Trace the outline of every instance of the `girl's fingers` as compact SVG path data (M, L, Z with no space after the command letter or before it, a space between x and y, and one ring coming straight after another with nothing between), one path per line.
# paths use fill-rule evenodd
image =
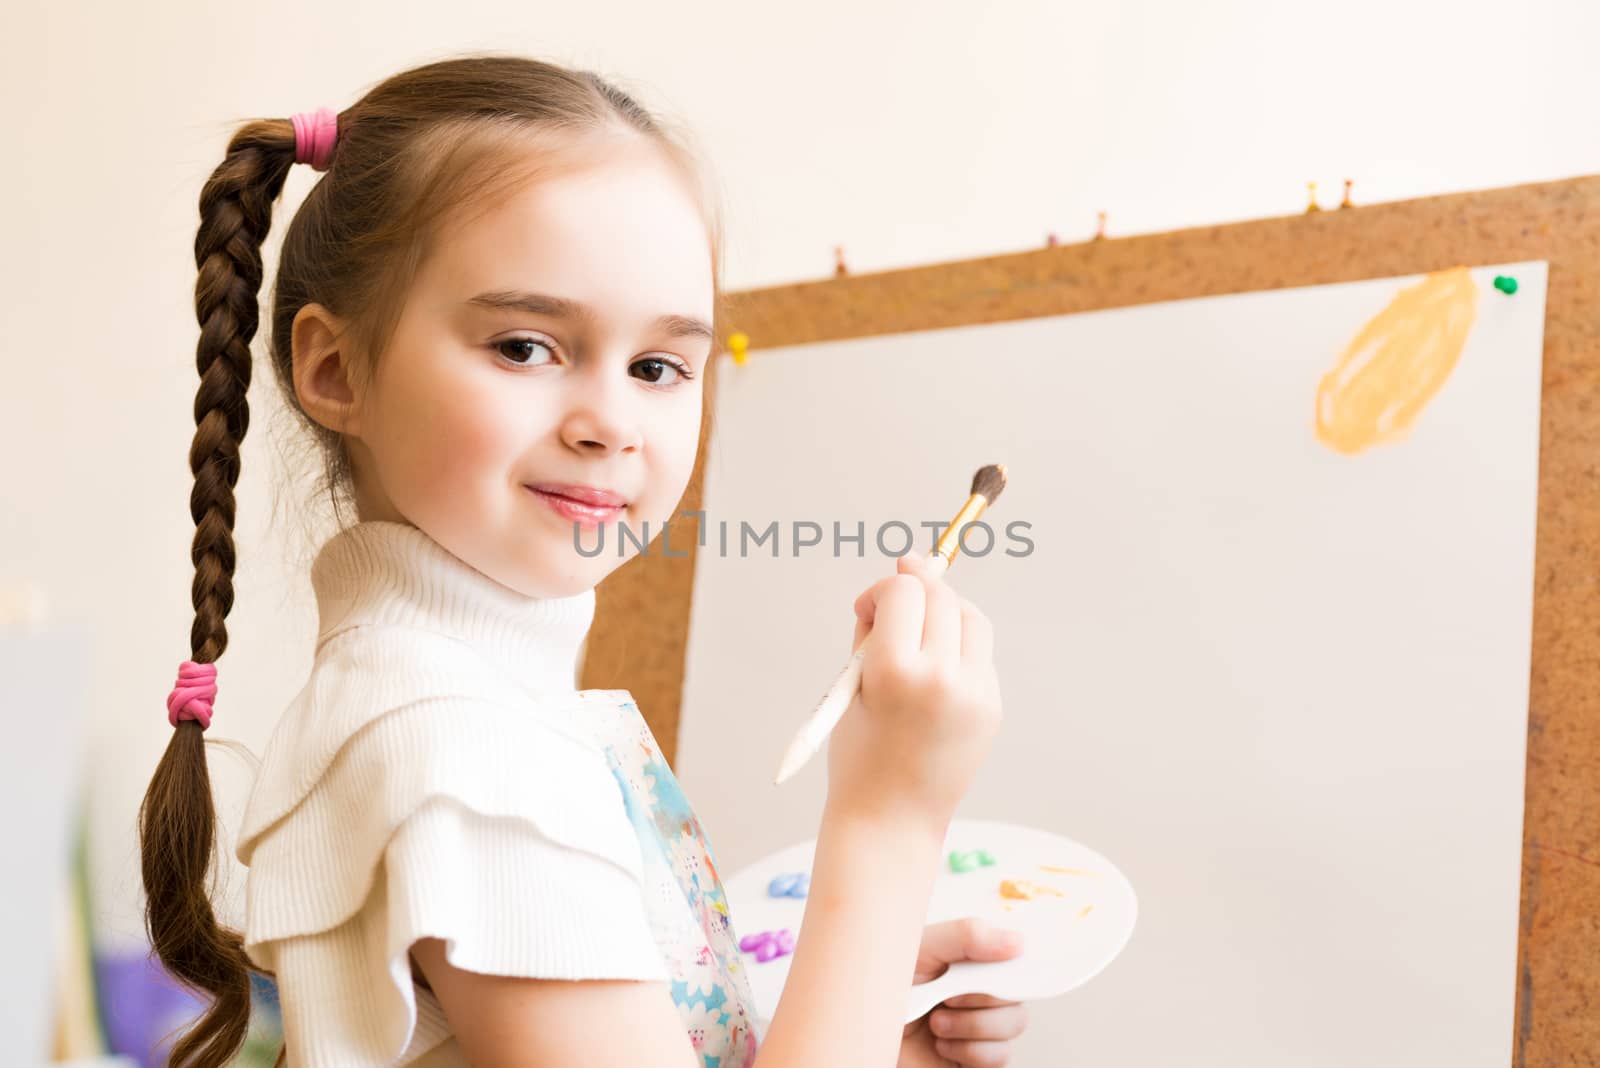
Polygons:
M1020 1004L1020 1002L998 999L984 994L969 994L951 998L942 1003L943 1007L953 1009L974 1009L995 1008Z
M870 626L873 621L876 601L882 592L889 579L884 579L877 582L862 592L854 602L854 611L858 619L864 622Z
M913 575L898 574L882 582L882 590L875 599L870 625L873 635L873 646L878 654L892 656L902 662L908 662L915 657L921 646L926 600L925 584Z
M1010 1004L997 1007L966 1010L937 1009L930 1018L929 1025L935 1037L942 1039L1003 1042L1018 1038L1027 1027L1027 1013L1022 1004Z
M899 576L908 575L915 575L915 562L908 553L897 559L897 574L879 580L862 592L854 603L854 610L858 618L863 620L870 625L874 622L876 604L890 585L894 584Z
M918 575L925 584L926 600L922 646L924 652L937 661L954 666L960 657L962 630L961 599L939 574L932 573L925 563L919 563Z
M997 1041L974 1041L937 1039L934 1044L937 1055L966 1068L1005 1068L1010 1062L1011 1049L1009 1043Z
M977 610L953 591L943 579L944 567L934 567L931 557L909 552L898 558L896 575L881 579L859 595L852 606L858 622L851 650L858 648L866 633L874 629L890 591L900 587L902 593L895 598L909 597L908 585L913 579L923 594L919 607L920 635L911 649L920 650L935 659L947 662L968 658L985 659L991 654L992 634L985 618L972 623ZM908 609L913 601L901 601L900 609Z
M992 623L970 602L962 599L960 606L961 632L961 658L967 663L986 663L993 658L994 637Z

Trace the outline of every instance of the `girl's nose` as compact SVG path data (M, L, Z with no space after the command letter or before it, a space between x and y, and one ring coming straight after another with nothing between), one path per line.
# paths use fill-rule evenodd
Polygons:
M602 455L636 450L642 444L639 423L622 391L607 383L591 383L576 388L561 427L563 441L576 451Z

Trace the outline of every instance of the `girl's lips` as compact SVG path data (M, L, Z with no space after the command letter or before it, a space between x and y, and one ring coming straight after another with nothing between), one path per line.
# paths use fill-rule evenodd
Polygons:
M614 519L623 513L625 505L621 503L609 504L595 504L582 501L557 493L530 486L529 491L550 506L556 513L569 520L584 526L596 526L600 523ZM615 495L606 495L615 499Z
M539 492L556 495L588 505L600 507L625 507L627 502L623 497L609 490L583 484L542 483L529 484L529 488Z

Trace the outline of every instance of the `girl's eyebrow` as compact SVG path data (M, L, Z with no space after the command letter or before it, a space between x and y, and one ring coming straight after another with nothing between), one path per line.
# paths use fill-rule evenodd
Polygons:
M494 309L518 310L532 314L571 319L592 323L596 317L592 308L571 299L531 292L511 290L497 290L481 293L465 302L473 306ZM672 314L659 316L653 326L674 338L690 337L714 340L714 332L709 324L696 317Z

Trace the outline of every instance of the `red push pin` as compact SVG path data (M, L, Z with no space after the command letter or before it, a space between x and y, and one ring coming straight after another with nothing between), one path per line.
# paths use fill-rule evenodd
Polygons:
M841 277L845 276L849 273L845 262L843 250L842 246L835 246L834 250L835 256L835 277Z
M1354 207L1351 197L1351 191L1353 184L1352 179L1344 179L1344 190L1343 197L1339 206L1340 209L1346 209Z
M1058 247L1060 243L1057 234L1053 231L1047 233L1046 244L1046 248L1053 248Z

